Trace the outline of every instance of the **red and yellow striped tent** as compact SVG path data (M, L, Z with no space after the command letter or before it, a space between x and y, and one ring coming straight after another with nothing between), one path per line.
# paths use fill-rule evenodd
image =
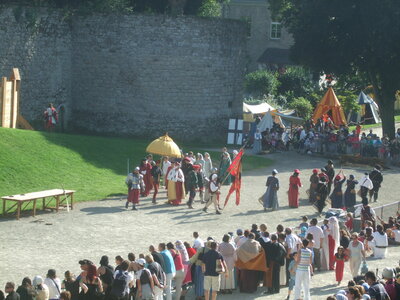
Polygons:
M336 126L345 125L347 124L345 116L341 105L336 96L332 87L329 87L327 92L318 104L315 110L312 118L314 123L319 119L325 115L328 114L333 122Z

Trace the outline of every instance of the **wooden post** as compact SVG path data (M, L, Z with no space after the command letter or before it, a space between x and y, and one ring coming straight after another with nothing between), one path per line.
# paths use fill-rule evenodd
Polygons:
M21 80L18 68L13 68L12 72L10 76L10 79L12 83L11 98L11 118L10 122L11 122L10 127L12 128L16 128L17 126L17 121L19 109L19 98L20 82Z
M60 196L56 196L56 212L60 211L59 210L60 198Z
M7 200L3 199L3 216L6 216L6 201Z
M21 208L21 201L18 201L17 204L17 220L21 219L20 218Z
M45 208L45 198L43 198L42 201L42 206L43 204L42 209L44 212Z
M33 202L33 217L35 217L36 213L36 203L37 199L34 199Z
M70 195L71 203L71 211L73 208L73 191Z

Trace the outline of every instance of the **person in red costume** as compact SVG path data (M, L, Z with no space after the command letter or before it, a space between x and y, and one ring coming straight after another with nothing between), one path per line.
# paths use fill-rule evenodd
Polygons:
M58 115L56 109L54 108L52 103L49 103L48 107L45 111L44 114L45 122L45 126L46 130L51 131L53 131L57 122L58 122Z
M299 177L300 171L297 169L295 169L293 174L290 178L289 183L289 189L288 193L289 207L296 208L299 206L299 188L303 186L302 185Z

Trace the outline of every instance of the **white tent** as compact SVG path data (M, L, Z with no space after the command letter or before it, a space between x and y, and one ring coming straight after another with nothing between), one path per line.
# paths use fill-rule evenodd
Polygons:
M270 129L273 127L274 121L273 116L272 116L270 111L267 111L257 126L257 127L260 131L261 132L265 131L267 128Z
M272 106L265 102L262 103L257 105L252 105L244 103L243 104L243 111L244 113L259 114L263 114L270 110L276 110Z

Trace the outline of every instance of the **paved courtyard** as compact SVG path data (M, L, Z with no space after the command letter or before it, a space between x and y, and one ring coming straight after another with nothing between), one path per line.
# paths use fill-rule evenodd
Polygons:
M241 205L235 206L233 197L221 216L216 215L211 208L208 214L202 212L200 203L196 201L194 210L189 210L184 204L180 207L170 207L164 204L166 197L165 191L161 192L158 205L152 206L150 198L144 199L138 211L124 210L125 199L118 198L106 200L78 203L72 212L42 213L35 217L25 216L19 221L12 219L0 219L0 231L2 235L0 246L0 289L3 289L6 281L14 281L19 284L24 276L32 277L38 274L44 276L49 268L55 268L61 278L66 269L78 274L79 270L78 259L87 258L97 263L102 255L106 254L111 258L120 255L126 258L128 252L147 253L148 245L180 239L192 243L192 232L197 230L204 239L210 236L221 241L224 233L240 228L247 229L254 223L258 224L266 223L270 232L279 224L286 226L298 226L302 215L315 217L315 210L305 201L309 177L313 168L319 168L325 165L326 159L310 156L301 155L291 152L268 155L276 162L272 166L243 174ZM281 188L278 193L281 209L274 212L264 212L257 199L265 192L266 177L274 168L278 169ZM399 169L384 170L384 181L378 202L374 206L390 203L399 200L400 189L399 178ZM316 273L312 281L312 299L324 299L339 289L335 284L334 272ZM300 209L288 209L287 197L288 178L296 167L302 171L300 177L304 185L301 191ZM369 268L382 270L386 266L394 266L400 258L400 248L390 247L387 260L368 260ZM232 295L220 297L228 299L285 299L288 289L283 289L279 295L263 296L261 287L256 294L241 294L237 292ZM363 172L371 169L358 166L343 166L346 175L353 174L359 179ZM344 282L350 279L349 268L346 264ZM227 187L223 187L222 196L226 195ZM342 166L336 166L337 172Z

